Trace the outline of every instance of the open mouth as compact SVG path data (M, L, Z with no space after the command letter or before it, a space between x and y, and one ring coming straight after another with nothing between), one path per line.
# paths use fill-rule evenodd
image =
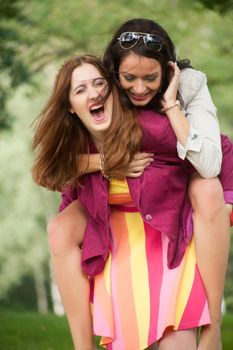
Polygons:
M104 105L97 105L99 106L94 105L90 107L90 112L92 116L94 119L94 120L98 121L102 121L105 117L104 112Z

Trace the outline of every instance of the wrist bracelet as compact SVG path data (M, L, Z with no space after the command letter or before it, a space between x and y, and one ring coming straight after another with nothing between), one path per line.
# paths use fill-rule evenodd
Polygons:
M178 109L181 109L181 105L179 100L176 100L176 102L174 104L167 107L164 107L162 110L163 113L165 113L169 110L177 106L180 108Z
M109 177L111 176L106 175L104 169L104 153L102 152L100 152L100 158L99 163L100 169L102 176L108 180L112 179Z

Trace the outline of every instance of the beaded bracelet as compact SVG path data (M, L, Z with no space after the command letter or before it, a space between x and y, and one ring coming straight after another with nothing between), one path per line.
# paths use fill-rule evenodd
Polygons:
M100 158L99 163L100 169L102 176L108 180L112 179L111 178L111 177L105 174L104 167L104 153L102 152L100 152Z
M177 101L172 105L167 107L164 107L162 110L163 113L165 113L169 110L175 107L176 106L178 106L181 110L181 105L179 100L175 100Z

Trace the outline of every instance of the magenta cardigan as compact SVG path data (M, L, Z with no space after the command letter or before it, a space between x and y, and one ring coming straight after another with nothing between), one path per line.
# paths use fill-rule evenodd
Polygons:
M177 139L167 117L152 111L144 111L139 114L138 118L143 134L143 138L141 150L155 153L155 160L147 167L142 175L136 179L126 178L133 201L144 220L156 229L166 234L169 240L167 260L169 268L174 268L179 265L193 232L192 221L192 208L187 193L188 174L194 170L187 160L182 160L178 157L176 147ZM59 209L62 210L77 198L88 213L88 219L83 242L82 257L82 266L87 275L94 276L102 271L111 249L111 230L109 224L110 207L108 203L108 181L102 177L100 172L89 174L82 176L82 187L66 188L62 194L62 202ZM229 177L228 173L227 164L225 164L224 172L228 202L233 202L233 166ZM233 165L233 145L227 138L223 137L223 144L227 146L228 154L231 158Z

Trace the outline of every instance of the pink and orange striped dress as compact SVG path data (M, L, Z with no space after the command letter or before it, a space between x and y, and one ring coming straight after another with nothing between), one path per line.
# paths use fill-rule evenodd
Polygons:
M167 269L167 254L168 238L162 233L157 231L143 220L140 214L132 204L127 184L126 182L111 180L109 195L109 201L111 205L110 221L112 234L112 250L103 272L95 277L94 284L93 309L93 320L94 334L101 336L100 344L109 350L143 350L161 338L166 328L171 327L175 330L194 328L209 323L209 316L207 302L203 285L196 263L193 239L188 247L180 266L174 269Z

